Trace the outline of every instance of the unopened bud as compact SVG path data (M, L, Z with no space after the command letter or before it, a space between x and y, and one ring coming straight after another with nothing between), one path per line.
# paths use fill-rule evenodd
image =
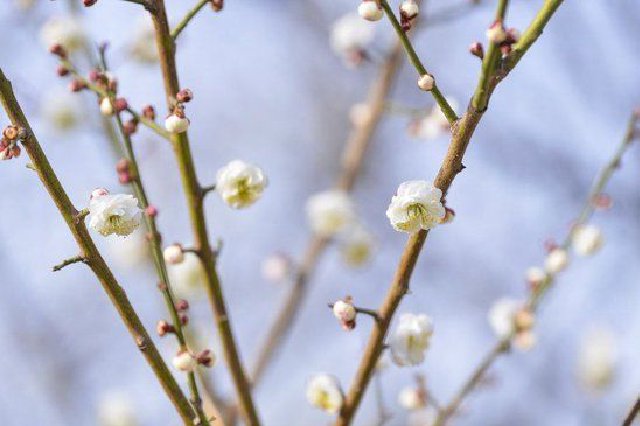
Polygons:
M206 349L201 352L201 353L197 355L196 359L197 363L204 366L205 367L209 368L213 366L215 362L216 359L214 354L208 349Z
M154 107L151 105L146 105L142 110L142 116L147 119L151 120L155 120L155 116L156 118Z
M425 74L421 76L420 77L418 81L418 86L421 90L426 91L430 91L433 89L435 81L433 77L434 76L428 75L430 74Z
M176 100L181 103L186 103L190 102L193 98L193 92L189 89L181 89L176 95Z
M56 43L52 45L51 45L49 49L50 53L64 59L67 55L66 49L61 45L63 44Z
M474 56L479 57L477 58L483 59L484 55L484 49L482 43L476 41L476 42L471 43L469 47L469 53L470 53Z
M158 321L156 326L156 330L159 336L164 336L167 334L171 333L175 333L175 328L165 320L161 320L159 321Z

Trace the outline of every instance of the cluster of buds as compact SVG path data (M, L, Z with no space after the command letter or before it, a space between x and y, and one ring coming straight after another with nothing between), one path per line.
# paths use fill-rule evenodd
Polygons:
M491 25L487 31L487 37L490 42L499 46L504 57L511 52L512 45L518 41L520 37L520 34L518 30L514 28L505 29L502 21L497 20Z
M182 349L177 352L172 361L174 366L177 370L188 372L193 372L198 364L208 368L213 366L215 362L215 356L211 351L207 349L198 354L192 354L189 350Z
M400 12L400 21L403 32L408 32L412 27L412 25L418 15L419 11L419 7L416 0L404 0L401 4L399 8Z
M186 132L189 126L190 122L186 116L184 110L185 109L184 104L190 102L193 98L193 92L188 89L181 89L176 95L176 104L173 108L173 110L169 116L165 119L165 127L168 132L176 134Z
M24 140L26 136L26 131L18 126L8 125L2 132L2 137L0 140L0 160L8 160L19 157L21 153L21 148L16 144L20 140Z
M190 305L188 301L184 299L180 299L175 305L176 310L179 314L180 322L182 326L188 325L189 321L189 318L187 314ZM156 330L159 336L162 337L168 334L174 334L176 331L175 326L171 324L165 320L159 320L156 325Z
M333 304L332 308L334 316L337 318L341 325L344 330L353 330L356 326L356 317L357 313L356 309L353 304L352 296L348 296L343 300L338 300Z

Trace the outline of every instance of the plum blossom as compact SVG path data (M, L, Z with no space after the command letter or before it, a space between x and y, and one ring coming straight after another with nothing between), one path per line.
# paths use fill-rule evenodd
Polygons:
M419 231L420 229L427 230L434 228L445 216L446 212L441 202L442 193L440 189L436 188L430 183L426 181L409 181L401 183L395 196L394 195L388 208L386 214L394 228L398 231L410 233Z

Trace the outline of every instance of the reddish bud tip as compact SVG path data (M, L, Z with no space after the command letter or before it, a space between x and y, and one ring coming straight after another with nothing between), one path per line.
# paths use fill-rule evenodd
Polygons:
M149 205L145 210L145 214L149 217L155 217L158 215L158 211L156 207L152 205Z
M189 302L183 298L176 303L176 309L179 311L187 311L189 308Z
M190 102L193 98L193 93L191 90L187 89L181 89L176 95L176 100L181 103L186 103Z
M71 92L78 92L83 90L87 88L87 84L83 81L81 80L76 79L72 80L69 87Z
M63 65L59 65L56 71L58 76L61 77L67 76L70 72L68 68Z
M146 105L142 110L142 116L147 119L151 120L155 120L155 116L156 118L154 107L151 105Z
M56 44L51 45L48 51L52 54L64 59L67 55L66 49L60 44L58 43L54 43Z

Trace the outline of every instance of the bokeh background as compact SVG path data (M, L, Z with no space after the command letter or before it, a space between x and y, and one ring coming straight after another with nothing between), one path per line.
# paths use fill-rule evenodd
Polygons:
M408 416L397 403L398 392L422 372L436 397L447 400L495 340L485 318L490 305L501 296L524 296L523 270L543 261L543 240L562 236L581 206L593 178L622 137L629 113L640 101L640 4L634 0L567 0L521 64L498 89L468 151L465 170L455 182L447 201L457 212L455 223L432 232L400 311L429 314L436 328L426 362L417 368L389 367L381 374L386 405L394 415L388 424L405 425ZM303 207L309 195L332 185L339 166L338 158L349 130L348 108L364 99L376 66L347 69L328 42L333 21L356 8L356 1L230 0L221 14L204 10L180 37L178 58L182 84L196 93L189 107L193 150L201 180L212 183L217 169L236 157L262 166L271 182L261 202L246 211L231 211L215 196L207 201L207 216L213 236L225 240L220 267L236 336L245 360L250 363L288 287L266 282L259 271L262 260L278 250L298 259L310 235ZM104 399L125 397L134 407L140 425L175 425L178 420L95 279L85 267L70 267L54 275L50 267L77 250L48 196L22 159L1 164L3 184L0 257L2 295L0 301L0 425L94 425ZM516 352L496 363L491 382L469 399L455 425L617 425L640 390L640 193L640 150L633 146L608 189L615 206L594 218L606 235L606 247L591 259L575 259L544 303L538 319L538 345L528 353ZM392 276L406 237L392 230L383 212L400 181L433 178L445 151L447 137L427 141L409 137L406 117L386 116L371 146L354 194L362 220L376 237L376 255L363 269L346 268L334 247L324 256L312 281L312 290L285 345L255 394L266 425L324 425L331 418L305 403L305 383L314 372L331 372L348 387L370 329L364 318L353 332L345 333L337 325L325 303L351 293L361 306L377 307ZM8 75L50 159L74 202L81 207L94 187L118 189L115 162L90 93L68 99L65 82L55 76L55 62L40 39L41 26L51 17L70 14L69 1L29 1L0 1L0 65ZM159 67L132 61L129 47L146 22L141 8L123 1L101 0L97 6L78 14L90 39L111 42L110 62L131 105L164 104ZM464 105L475 85L480 63L466 51L470 42L483 39L496 2L488 1L448 23L422 29L414 43L444 92ZM144 130L135 139L151 201L160 208L159 222L166 241L190 242L188 219L170 146ZM95 236L148 328L166 315L151 267L135 255L135 245ZM615 338L616 374L609 387L594 393L578 381L577 364L582 338L594 327L606 329ZM391 99L415 107L430 107L433 101L415 88L415 70L405 64ZM213 350L219 352L205 296L191 294L193 327ZM507 24L523 29L542 2L538 0L513 0ZM67 132L56 128L49 112L75 99L79 125ZM377 421L373 392L368 393L355 424L372 425ZM376 24L375 51L385 52L394 36L387 21ZM211 372L218 387L227 394L231 388L222 361ZM169 12L175 22L193 2L168 0ZM428 14L449 7L452 1L432 0L422 9ZM157 342L168 358L174 351L172 339Z

